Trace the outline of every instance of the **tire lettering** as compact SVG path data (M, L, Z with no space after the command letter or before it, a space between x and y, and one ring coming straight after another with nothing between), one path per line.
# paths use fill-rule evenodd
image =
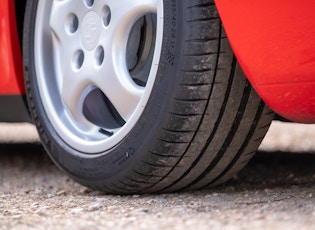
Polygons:
M122 155L117 159L112 163L114 164L118 164L120 166L126 162L134 155L135 155L135 149L132 147L131 147L127 150L125 150L123 155Z

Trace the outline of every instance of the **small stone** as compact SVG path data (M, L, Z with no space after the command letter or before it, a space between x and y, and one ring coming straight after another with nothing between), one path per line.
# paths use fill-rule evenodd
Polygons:
M100 202L96 203L95 203L91 205L88 207L88 211L91 212L99 210L103 207L102 203L98 203Z
M264 192L268 194L273 193L273 190L269 189L264 189Z
M15 215L10 217L13 219L19 219L23 216L21 215Z
M66 191L65 190L61 190L57 192L58 197L59 196L64 195L66 195Z
M54 197L54 195L52 194L47 194L47 197L48 199Z
M33 203L32 202L31 207L36 207L40 204L37 202Z
M41 216L45 216L47 213L47 207L45 206L43 207L42 207L36 210L35 213L36 214Z
M80 192L82 194L88 194L92 192L94 190L92 190L88 188L85 188L85 187L81 189Z
M74 214L79 213L83 211L83 208L79 207L78 207L71 209L71 213Z
M143 208L141 208L137 210L138 212L143 213L149 213L149 209Z

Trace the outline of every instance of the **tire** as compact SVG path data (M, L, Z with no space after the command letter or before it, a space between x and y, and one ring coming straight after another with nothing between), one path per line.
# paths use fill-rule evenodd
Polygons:
M114 194L152 193L171 192L190 189L200 189L225 182L241 169L255 153L269 127L273 114L264 104L247 81L232 52L212 0L141 0L125 1L124 6L116 0L75 0L63 1L27 0L24 32L24 46L23 50L28 101L33 118L44 146L55 163L77 181L86 186Z

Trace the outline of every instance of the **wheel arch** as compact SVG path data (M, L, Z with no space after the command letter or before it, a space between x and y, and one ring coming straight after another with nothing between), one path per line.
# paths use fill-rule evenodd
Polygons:
M222 21L234 52L241 66L247 77L260 96L270 108L283 117L296 122L311 123L315 123L315 70L314 66L315 62L315 48L314 44L315 36L315 17L313 13L315 6L314 1L308 0L302 4L297 0L287 1L282 0L276 1L269 0L265 1L237 0L215 0Z

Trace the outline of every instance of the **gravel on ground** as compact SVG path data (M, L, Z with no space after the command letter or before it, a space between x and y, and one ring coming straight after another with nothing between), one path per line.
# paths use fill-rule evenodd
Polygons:
M300 148L300 155L277 150L285 147L285 143L281 146L271 148L268 143L261 149L269 149L259 153L241 173L226 184L217 188L199 191L190 191L172 194L137 195L131 196L116 196L90 190L72 181L51 162L36 138L36 133L31 125L23 127L19 126L19 135L24 132L32 134L31 140L19 139L12 133L12 140L4 141L0 146L0 229L123 229L218 229L222 230L247 229L315 229L315 153L311 146L307 150ZM314 139L314 135L308 134L300 139ZM281 139L278 134L274 136L279 138L278 142L286 142L290 139ZM286 129L280 125L275 131Z

